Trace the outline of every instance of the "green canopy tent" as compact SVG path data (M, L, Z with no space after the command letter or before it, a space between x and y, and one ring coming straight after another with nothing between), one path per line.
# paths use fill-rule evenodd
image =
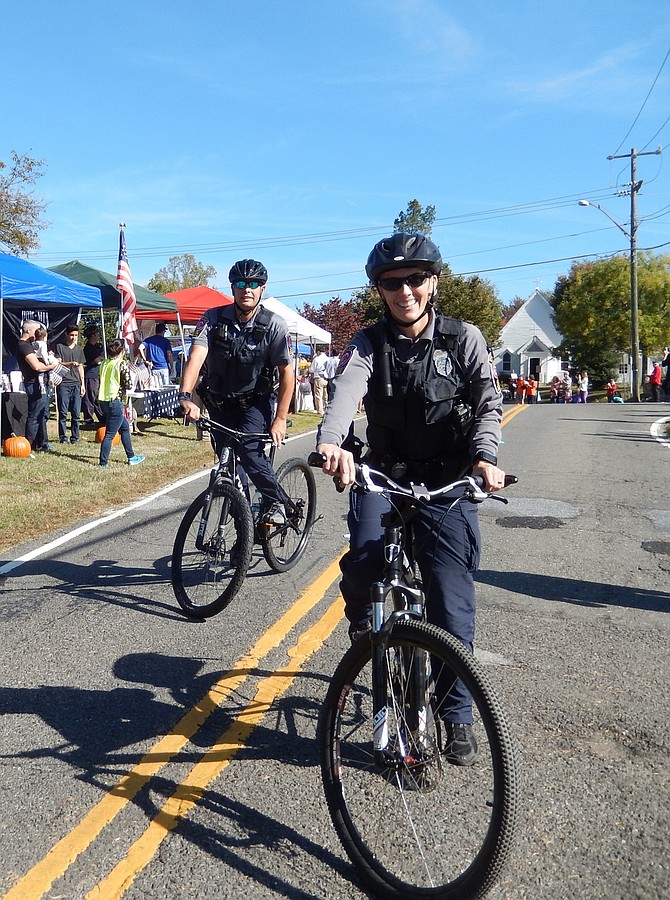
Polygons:
M104 309L121 309L121 296L116 287L116 275L111 274L87 265L77 260L74 260L57 266L50 267L50 270L78 282L99 288ZM183 345L184 341L183 330L176 302L170 298L150 290L138 284L134 284L138 319L147 319L173 321L177 322Z

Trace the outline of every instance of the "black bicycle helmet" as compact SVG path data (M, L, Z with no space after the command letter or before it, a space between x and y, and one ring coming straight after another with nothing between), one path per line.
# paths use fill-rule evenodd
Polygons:
M262 284L266 284L268 279L268 274L264 265L259 261L252 259L244 259L234 263L229 273L229 281L232 285L236 280L257 280Z
M442 258L438 247L429 239L421 235L404 233L395 233L390 237L379 241L373 248L368 258L365 270L371 282L376 282L383 273L395 269L413 267L421 268L439 276L442 268Z

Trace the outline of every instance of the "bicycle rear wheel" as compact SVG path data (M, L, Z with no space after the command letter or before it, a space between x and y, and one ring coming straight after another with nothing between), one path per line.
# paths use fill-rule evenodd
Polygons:
M364 881L379 896L386 898L444 898L450 900L481 897L494 885L510 853L518 813L519 791L515 746L499 702L481 666L454 638L430 624L398 622L390 633L384 655L388 740L384 754L375 754L372 741L373 723L372 644L360 639L349 650L335 672L320 716L319 733L322 775L328 808L342 845ZM444 727L440 718L445 699L457 675L473 695L474 730L479 747L479 755L472 766L452 766L444 757ZM409 715L407 711L422 700L417 694L417 671L427 672L425 713Z
M283 572L294 566L304 553L312 531L316 515L316 484L313 471L303 459L291 458L283 463L277 471L276 478L281 488L286 495L285 504L287 520L284 526L262 526L261 537L262 549L267 562L274 571Z
M182 611L189 617L203 619L218 613L228 605L239 590L250 564L254 538L251 511L246 500L234 485L225 482L215 488L208 510L204 507L208 490L199 495L189 507L179 527L173 546L171 576L174 593ZM204 529L200 540L197 532Z

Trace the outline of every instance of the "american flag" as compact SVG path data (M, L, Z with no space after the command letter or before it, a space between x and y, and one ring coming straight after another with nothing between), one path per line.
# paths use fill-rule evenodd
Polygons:
M135 335L138 329L136 318L136 298L128 261L124 230L121 226L116 288L121 295L122 305L122 337L129 346L133 346Z

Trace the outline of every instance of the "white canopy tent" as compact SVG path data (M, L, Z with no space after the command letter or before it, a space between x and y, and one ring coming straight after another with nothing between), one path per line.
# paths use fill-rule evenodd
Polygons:
M262 305L282 318L287 324L290 335L298 342L307 343L313 345L331 345L331 333L306 319L274 297L263 297Z
M287 324L289 334L295 343L295 376L294 403L296 410L298 406L298 343L309 343L313 349L316 345L330 345L332 336L330 332L311 322L290 308L274 297L263 297L262 305L282 318Z

